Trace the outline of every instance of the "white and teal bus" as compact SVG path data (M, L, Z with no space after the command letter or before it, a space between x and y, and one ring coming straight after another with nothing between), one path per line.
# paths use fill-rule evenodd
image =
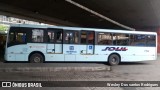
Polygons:
M157 56L157 34L154 32L131 31L119 30L104 29L86 28L70 27L50 26L28 25L11 25L7 37L6 47L5 52L5 60L8 61L27 61L33 63L40 63L53 61L60 62L71 62L69 61L76 62L108 62L112 65L116 65L120 63L121 62L133 62L151 60L156 60Z

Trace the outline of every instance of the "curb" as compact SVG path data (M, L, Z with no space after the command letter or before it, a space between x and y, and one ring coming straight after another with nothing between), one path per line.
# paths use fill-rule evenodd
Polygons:
M19 67L13 68L15 67L11 68L0 68L0 72L51 72L66 71L110 71L111 69L111 67L109 66L103 66L101 67Z

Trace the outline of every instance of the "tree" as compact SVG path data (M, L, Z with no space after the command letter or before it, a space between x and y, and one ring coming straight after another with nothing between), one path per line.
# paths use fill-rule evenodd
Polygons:
M0 23L0 31L6 31L8 27L4 25L1 25Z
M7 31L8 27L8 26L0 24L0 32L4 32Z

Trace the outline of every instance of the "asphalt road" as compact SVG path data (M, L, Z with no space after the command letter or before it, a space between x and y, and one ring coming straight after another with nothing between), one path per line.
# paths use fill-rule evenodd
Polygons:
M150 61L131 63L121 63L120 65L111 67L111 71L102 70L88 71L65 71L55 71L57 72L51 71L32 72L26 71L28 72L0 72L0 81L160 81L160 59L159 59L155 61ZM154 88L148 87L116 87L118 88L112 87L67 87L63 88L57 87L54 87L50 88L37 88L35 89L42 90L44 89L55 90L95 90L99 89L97 90L160 90L160 88L158 87ZM79 63L81 64L75 63L80 67L88 63ZM99 63L95 65L102 66L103 66L107 64ZM60 66L64 66L66 64L64 63L57 63L62 65ZM93 65L96 63L89 63L88 65L94 66ZM74 63L70 63L71 66L73 66L76 64ZM13 89L17 90L21 88L12 88ZM11 88L10 88L6 88L5 89L10 90ZM25 89L23 90L29 89L27 88L23 88ZM33 88L29 88L30 89L30 90ZM4 89L5 88L1 88L2 89Z
M59 71L53 72L55 71L48 71L32 72L26 71L28 72L17 72L13 71L5 72L1 71L0 75L0 79L1 81L6 80L4 81L9 80L28 81L46 81L63 80L61 81L70 80L80 80L84 81L88 80L95 81L103 80L108 81L158 81L156 80L160 81L160 61L158 60L156 61L150 61L134 63L123 63L117 66L111 66L111 71L102 70L86 71L80 71L82 70L74 71L76 70L72 71ZM104 66L106 64L100 63L98 64L92 63L87 64L90 65ZM78 67L85 65L86 65L86 63L80 63ZM60 64L64 64L62 65L63 67L65 63L57 63ZM71 65L72 63L68 64L65 65ZM73 64L75 64L74 62Z

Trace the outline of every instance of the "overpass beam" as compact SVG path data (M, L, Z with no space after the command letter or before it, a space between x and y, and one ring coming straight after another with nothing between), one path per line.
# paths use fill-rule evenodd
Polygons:
M79 25L68 21L64 21L53 17L49 17L44 15L39 14L41 13L33 12L26 10L16 7L4 4L5 3L0 3L0 14L3 15L10 16L18 18L23 19L34 21L35 21L48 24L57 25L72 26L81 26Z

